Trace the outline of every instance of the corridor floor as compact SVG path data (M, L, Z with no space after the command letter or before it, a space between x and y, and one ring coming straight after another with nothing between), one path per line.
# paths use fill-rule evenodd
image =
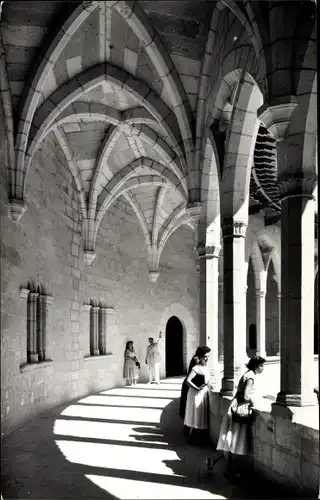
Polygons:
M214 474L206 472L206 457L214 452L208 442L208 448L187 445L182 432L182 422L178 414L181 379L166 379L158 385L139 384L135 387L116 388L85 397L66 406L57 408L33 419L6 438L2 444L2 476L1 487L4 500L11 498L50 499L106 499L110 498L129 499L173 499L266 498L285 497L284 492L276 491L274 485L254 478L246 484L232 484L223 475L223 459Z

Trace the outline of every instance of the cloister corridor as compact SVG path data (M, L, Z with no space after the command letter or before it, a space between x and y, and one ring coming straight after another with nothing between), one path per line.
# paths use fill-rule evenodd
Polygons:
M214 452L212 445L207 448L187 445L182 432L182 423L178 415L179 397L182 378L163 379L159 386L142 384L132 387L116 388L88 396L38 416L12 433L3 441L2 459L2 493L4 500L9 498L52 499L101 498L140 499L189 499L260 498L291 497L288 493L254 475L251 484L230 483L223 475L223 458L216 467L214 473L208 473L206 467L206 457Z

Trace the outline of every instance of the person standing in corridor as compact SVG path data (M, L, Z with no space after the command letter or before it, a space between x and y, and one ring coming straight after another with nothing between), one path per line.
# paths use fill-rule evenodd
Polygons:
M159 347L159 343L162 336L161 330L159 333L158 340L155 342L153 337L149 337L149 344L147 347L146 357L145 361L148 366L149 372L149 384L154 382L158 385L160 383L159 368L160 356Z

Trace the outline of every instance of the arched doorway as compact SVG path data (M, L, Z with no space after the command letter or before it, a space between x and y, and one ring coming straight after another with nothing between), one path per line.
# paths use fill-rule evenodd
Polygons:
M183 375L184 372L183 367L183 326L180 320L176 316L172 316L168 321L166 327L166 376L170 377Z

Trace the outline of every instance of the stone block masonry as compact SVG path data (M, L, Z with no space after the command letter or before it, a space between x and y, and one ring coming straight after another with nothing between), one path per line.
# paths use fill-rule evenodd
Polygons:
M126 341L132 338L141 364L141 381L147 378L146 368L143 364L148 337L163 328L172 314L187 315L192 319L192 332L186 330L185 349L185 361L190 357L197 342L198 318L198 293L193 247L194 232L184 226L172 236L162 255L161 273L157 283L150 283L146 251L139 223L129 205L125 201L117 204L117 209L107 213L97 237L96 258L91 266L85 266L81 230L76 192L70 172L61 159L57 144L49 137L45 146L37 154L27 176L27 212L18 224L13 223L8 216L6 181L2 171L0 184L1 194L1 231L2 235L1 254L1 356L2 378L1 382L2 434L7 434L40 412L83 395L122 384L123 354ZM47 319L46 358L53 361L33 364L21 372L20 366L27 362L27 311L26 300L20 300L20 289L26 287L29 280L43 284L54 300L48 311ZM90 357L90 334L88 314L82 307L93 297L115 311L106 318L106 355ZM165 376L165 347L163 343L161 374Z

